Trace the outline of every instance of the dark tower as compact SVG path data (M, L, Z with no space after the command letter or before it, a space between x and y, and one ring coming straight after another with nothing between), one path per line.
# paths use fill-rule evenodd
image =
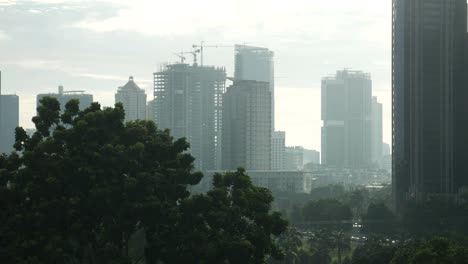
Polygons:
M467 102L465 78L465 43L467 29L466 0L393 0L392 82L393 144L393 188L397 209L401 208L407 200L422 201L433 195L440 195L448 199L455 198L459 190L465 183L465 171L463 157L466 150L466 108Z

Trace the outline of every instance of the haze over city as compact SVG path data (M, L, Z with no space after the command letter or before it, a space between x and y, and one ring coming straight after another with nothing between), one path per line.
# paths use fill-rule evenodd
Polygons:
M138 0L0 0L0 263L37 264L166 264L175 263L240 264L468 264L468 0L235 0L162 1Z
M384 106L383 142L391 143L391 0L375 1L368 0L346 1L342 0L322 1L184 1L182 5L178 2L156 1L39 1L0 1L0 61L3 73L3 93L14 93L20 96L20 125L26 128L34 127L30 119L35 115L36 93L57 92L57 86L62 85L68 90L83 90L94 95L94 99L105 106L113 106L115 89L121 86L131 74L148 95L152 94L152 73L158 70L163 63L180 61L174 53L191 50L191 46L204 40L207 45L230 45L246 43L250 45L266 47L275 52L275 108L276 129L288 132L287 145L301 145L309 148L320 149L320 82L323 77L335 74L336 70L347 68L369 72L373 82L373 92ZM233 76L234 47L205 48L205 65L225 66L228 76ZM188 56L186 61L191 62L192 58Z

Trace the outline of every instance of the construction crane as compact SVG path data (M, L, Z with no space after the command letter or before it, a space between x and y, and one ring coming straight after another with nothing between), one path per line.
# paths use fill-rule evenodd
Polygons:
M196 66L197 64L197 53L199 53L201 52L200 49L195 49L192 51L187 51L185 52L173 53L180 58L181 58L181 63L184 63L186 59L185 54L191 54L193 57L193 65Z
M201 66L203 66L204 48L215 48L230 47L234 47L234 45L205 45L205 42L203 41L201 41L200 45L195 45L197 44L192 45L192 48L196 49L198 48L200 55L200 60Z
M186 57L182 55L185 53L180 52L182 53L174 53L174 55L178 56L181 60L181 62L183 65L186 59Z

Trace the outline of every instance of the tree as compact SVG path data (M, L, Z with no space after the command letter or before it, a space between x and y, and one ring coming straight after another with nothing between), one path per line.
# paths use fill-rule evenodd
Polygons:
M363 217L364 222L363 226L362 231L367 234L372 234L390 236L394 236L397 232L397 220L395 215L385 204L381 203L376 204L372 203L368 206L367 214Z
M347 231L351 230L352 226L352 221L353 216L350 207L346 205L335 199L323 199L325 200L312 201L306 204L303 209L303 219L308 222L313 227L324 227L335 230L340 230Z
M280 261L270 260L270 264L280 263L291 264L310 263L311 254L305 249L303 243L301 235L297 229L293 228L289 228L286 232L277 239L278 244L284 251L285 255L284 259Z
M311 201L304 206L303 211L303 216L310 226L311 227L316 229L315 236L310 241L313 247L317 248L317 253L321 256L332 250L336 250L339 258L339 263L341 264L342 253L350 249L350 237L346 232L351 230L352 226L352 221L353 215L350 207L335 199L327 199L325 200Z
M60 116L60 105L56 99L45 97L38 108L38 115L33 118L37 130L30 138L21 127L16 130L16 152L0 157L0 223L0 263L80 263L84 264L109 263L157 263L163 260L167 263L173 263L174 253L185 252L183 247L196 248L198 229L206 228L205 221L219 221L217 225L210 223L209 230L199 234L203 241L210 240L212 245L219 247L228 241L233 250L222 253L235 255L247 263L252 255L239 254L247 249L254 249L256 259L277 249L268 236L280 234L286 224L277 213L269 212L272 197L267 191L251 185L246 174L238 173L239 178L218 176L217 180L231 178L231 185L215 182L215 188L210 194L190 197L187 187L198 183L202 177L201 173L193 171L193 157L187 153L189 145L184 139L174 139L167 130L159 130L152 121L135 121L124 124L124 110L121 104L103 110L97 102L81 112L78 108L78 100L72 100L66 104L64 113ZM231 218L233 225L229 230L220 223ZM199 262L194 258L189 262Z
M150 247L150 252L155 252L162 246L167 254L161 258L149 263L157 263L157 260L161 260L165 263L225 263L265 263L267 255L279 260L284 256L284 252L272 238L279 236L287 230L287 223L278 212L271 212L272 195L268 189L254 186L243 168L236 171L213 175L213 189L205 194L199 194L182 201L180 208L180 217L171 232L177 237L184 237L184 240L176 240L164 241L165 245L158 245L154 248ZM149 244L154 245L152 239Z
M410 241L400 246L390 263L395 264L438 264L443 263L460 264L464 264L468 263L468 249L449 241L447 238L435 237L430 240L424 241Z
M394 255L397 248L393 243L389 242L385 242L382 240L374 238L370 238L362 244L357 246L353 253L351 261L352 264L388 264L392 259Z

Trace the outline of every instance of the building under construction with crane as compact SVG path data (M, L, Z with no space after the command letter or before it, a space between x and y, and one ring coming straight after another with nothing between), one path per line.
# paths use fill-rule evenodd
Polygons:
M180 63L171 64L163 66L159 72L154 73L154 120L160 129L170 129L172 135L176 138L186 137L190 144L190 148L189 152L196 158L195 163L195 167L200 170L212 170L219 167L220 159L220 143L222 108L222 96L225 91L226 73L225 68L203 66L199 66L196 61L196 56L199 51L188 52L194 56L194 63L191 65L185 63L184 53L177 54L181 59Z

